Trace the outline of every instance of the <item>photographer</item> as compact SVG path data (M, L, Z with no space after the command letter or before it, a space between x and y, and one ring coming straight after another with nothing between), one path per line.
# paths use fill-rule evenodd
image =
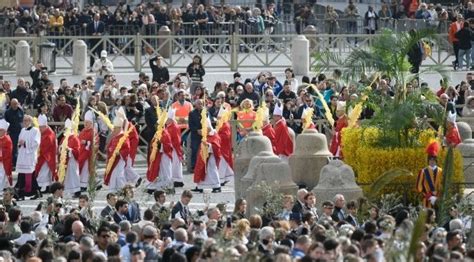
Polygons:
M196 55L193 58L193 63L189 64L186 71L189 76L192 80L192 83L190 91L191 94L194 95L195 88L203 82L203 77L205 74L205 70L202 64L202 60L200 56Z
M34 92L37 88L40 88L43 83L41 82L49 82L48 78L47 77L47 68L40 62L42 61L38 61L31 69L30 71L30 75L33 81L31 88Z
M168 70L168 68L164 66L162 66L162 61L163 57L159 56L157 56L149 60L150 67L152 71L153 76L152 79L153 82L157 82L161 84L168 82L170 78Z
M100 60L95 61L93 65L93 71L96 73L95 90L96 91L100 90L101 87L104 83L104 77L109 74L113 72L114 69L111 61L107 59L107 51L103 50L102 50L100 54Z

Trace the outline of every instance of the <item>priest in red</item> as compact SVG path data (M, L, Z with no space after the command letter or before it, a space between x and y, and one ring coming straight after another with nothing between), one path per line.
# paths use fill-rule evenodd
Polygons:
M450 113L448 110L447 121L447 125L445 138L446 142L446 144L450 146L455 147L462 142L461 138L456 122L456 113Z
M134 164L139 144L139 135L135 125L130 122L128 124L128 128L132 128L132 130L129 134L128 138L130 146L130 153L128 158L127 159L127 163L125 167L125 172L126 182L129 183L133 184L137 187L140 185L142 180L139 175L134 169Z
M346 107L346 103L342 101L338 101L336 109L336 114L338 118L338 119L335 124L334 133L334 134L331 141L330 151L333 155L333 156L338 158L342 158L341 144L342 138L342 129L346 128L348 125L348 120L347 116L345 112Z
M81 148L79 158L80 181L81 191L86 191L89 184L90 167L89 166L93 153L93 142L95 136L95 146L98 146L98 141L97 130L94 130L94 122L95 116L93 111L89 110L85 113L84 120L84 127L79 134L79 139L81 144Z
M268 119L268 115L266 115L266 117L264 120L262 130L262 134L268 138L269 138L270 141L272 146L273 151L276 155L275 138L275 131Z
M175 188L184 186L183 179L182 163L184 158L183 157L183 153L181 145L182 140L181 139L181 131L175 119L176 110L171 107L168 111L168 116L166 124L166 129L170 137L172 145L172 155L171 159L172 163L172 169L171 169L173 184Z
M293 154L294 144L289 132L286 121L282 116L283 110L283 106L281 103L275 105L275 110L274 108L273 116L275 123L274 122L275 140L275 154L279 156L281 160L288 162L289 155Z
M218 123L222 123L218 127L218 135L221 141L220 145L221 147L221 155L219 163L219 171L221 186L223 186L229 182L234 175L233 166L232 143L232 133L230 123L227 121L230 117L231 112L223 107L221 107L218 113Z
M198 192L203 192L204 187L212 187L212 193L217 193L221 192L221 187L219 173L219 164L221 157L221 141L218 134L213 128L211 124L210 119L208 119L207 124L208 134L207 139L208 155L207 159L203 159L202 148L202 142L199 147L194 173L194 182L198 185L191 191Z
M53 181L57 181L58 179L56 171L57 165L57 144L56 135L54 131L48 126L48 121L46 115L42 114L38 116L39 129L41 133L41 138L40 147L39 151L37 165L36 163L35 173L37 177L38 186L45 192L49 192L49 187Z
M77 135L72 131L68 138L67 149L68 152L67 157L67 169L64 180L64 192L67 194L71 194L75 197L80 197L80 186L79 165L80 145L81 147L80 141ZM73 124L71 120L67 119L65 122L65 129L71 130ZM64 146L62 142L60 146Z
M149 183L147 186L148 193L152 194L155 190L163 190L172 187L172 158L173 146L170 134L166 128L163 128L160 140L158 142L156 137L153 138L151 144L148 157L149 161L147 173L147 179ZM156 152L155 156L153 156L153 146L156 146Z
M6 120L0 118L0 192L3 192L4 189L9 186L12 186L12 153L13 147L11 139L7 132L9 124ZM8 184L5 183L8 181Z
M126 117L121 107L116 113L113 123L114 128L112 132L112 137L107 147L107 166L109 166L109 162L113 161L110 170L106 170L104 177L104 184L108 186L110 191L112 192L121 190L126 184L125 172L125 168L130 152L130 147L129 140L125 138L123 139L121 138L125 136L123 129Z

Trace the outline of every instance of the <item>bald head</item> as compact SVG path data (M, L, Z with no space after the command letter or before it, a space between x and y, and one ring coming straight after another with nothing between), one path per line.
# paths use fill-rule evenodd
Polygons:
M15 110L18 108L19 104L18 100L15 98L11 100L10 103L10 107Z
M72 231L74 236L79 236L83 235L84 231L84 226L82 222L78 220L74 222L73 221L72 227Z

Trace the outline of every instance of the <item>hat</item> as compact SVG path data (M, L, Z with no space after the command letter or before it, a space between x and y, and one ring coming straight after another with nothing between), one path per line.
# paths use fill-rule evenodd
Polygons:
M282 116L283 110L283 104L281 103L276 103L274 108L273 115L276 116Z
M72 128L73 123L72 122L70 119L66 119L65 124L64 124L66 129L68 129Z
M46 126L48 122L47 119L46 115L42 114L41 113L38 117L38 125L41 126Z
M339 111L345 111L346 107L346 102L344 101L339 101L337 102L337 106L336 110Z
M434 159L435 160L436 160L440 149L440 147L439 143L435 140L431 142L427 145L426 152L428 156L428 160Z
M176 109L172 108L169 108L168 113L168 114L167 118L173 120L175 120Z
M85 114L84 117L84 121L88 121L93 122L94 118L94 112L93 114L92 110L88 110Z
M116 113L115 117L113 121L113 125L114 127L118 127L122 128L125 120L126 118L125 112L124 112L122 107L120 107L116 112Z
M301 213L296 212L292 212L289 217L289 220L301 221L302 220L302 216Z
M102 50L100 54L101 59L102 58L106 58L107 56L107 51L106 50Z
M7 130L10 124L4 119L0 119L0 129Z
M150 225L144 227L142 233L143 231L143 236L150 236L148 237L156 236L158 233L155 227L154 227Z

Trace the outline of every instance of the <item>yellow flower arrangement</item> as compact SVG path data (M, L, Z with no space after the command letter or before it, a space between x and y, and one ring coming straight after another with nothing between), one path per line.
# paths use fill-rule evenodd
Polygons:
M369 185L373 183L379 176L388 171L395 168L403 168L409 170L414 176L403 176L395 180L394 183L399 183L414 185L407 191L414 193L416 180L418 172L427 165L427 156L425 151L426 145L435 137L436 132L432 130L425 130L420 133L418 137L418 142L420 146L411 148L381 148L374 145L381 131L373 126L368 128L345 128L342 132L342 149L345 162L353 168L357 178L357 183ZM459 151L455 148L454 153L454 169L453 184L464 182L463 167L463 160ZM443 168L447 149L443 148L440 152L438 159L439 166ZM381 193L393 192L404 187L387 186ZM368 191L371 187L367 186L363 190ZM414 194L409 194L412 198Z

